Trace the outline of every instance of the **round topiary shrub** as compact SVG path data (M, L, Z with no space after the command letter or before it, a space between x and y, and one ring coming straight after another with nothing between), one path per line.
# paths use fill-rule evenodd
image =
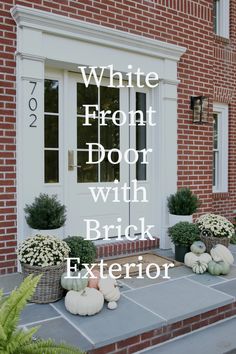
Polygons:
M81 263L86 263L90 264L94 262L96 258L96 247L92 241L90 240L85 240L83 237L79 236L70 236L63 240L68 244L68 245L70 249L69 256L71 258L80 258L80 263L78 267L80 270L82 267ZM71 260L71 264L72 266L76 264L78 262Z
M26 214L26 219L27 223L31 228L41 230L56 229L61 227L65 224L66 218L66 207L58 200L56 195L49 196L48 194L40 194L39 197L36 197L33 203L29 205L27 204L24 210Z
M177 215L191 215L196 212L199 206L200 206L200 202L197 196L188 188L180 188L176 193L169 196L167 200L167 204L170 214Z
M193 243L194 242L200 240L200 232L196 224L191 223L187 222L179 222L173 226L168 229L168 232L172 242L176 245L179 246L183 246L190 247Z

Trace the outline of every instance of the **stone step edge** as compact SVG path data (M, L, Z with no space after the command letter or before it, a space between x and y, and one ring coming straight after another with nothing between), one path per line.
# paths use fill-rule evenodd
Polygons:
M148 239L146 240L139 240L131 241L125 240L123 241L113 242L101 244L96 245L97 253L97 258L99 259L105 257L123 255L134 253L134 254L141 251L151 250L152 249L159 248L159 240L160 239L156 238L153 240Z
M210 325L219 321L232 317L236 315L236 301L227 305L221 306L203 313L181 320L172 324L166 325L128 338L99 348L88 351L87 354L130 354L135 353L139 351L168 341L172 339L192 332L199 329Z

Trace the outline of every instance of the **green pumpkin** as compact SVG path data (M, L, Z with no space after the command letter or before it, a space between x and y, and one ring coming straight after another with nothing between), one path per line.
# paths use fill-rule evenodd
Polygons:
M197 255L204 253L206 251L206 247L204 243L201 241L195 241L191 246L191 252L192 252Z
M208 264L208 272L212 275L217 275L215 276L222 275L227 275L229 273L230 269L230 265L225 262L221 261L220 262L210 261Z
M61 277L61 286L65 289L69 291L72 290L77 291L81 291L85 289L87 287L88 283L88 277L85 278L84 276L86 275L87 271L84 269L83 268L80 272L76 272L70 273L70 274L72 278L66 278L67 276L67 272L63 273Z

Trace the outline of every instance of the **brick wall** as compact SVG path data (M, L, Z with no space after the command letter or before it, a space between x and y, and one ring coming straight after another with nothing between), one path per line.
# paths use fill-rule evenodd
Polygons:
M2 19L0 26L0 155L0 274L15 271L16 261L14 251L16 244L16 186L15 163L16 159L15 100L15 61L14 54L16 47L16 29L15 24L10 15L10 8L17 4L55 13L148 37L187 47L187 51L182 57L178 68L180 83L178 90L179 99L178 104L178 186L189 186L198 194L202 201L201 212L213 211L232 217L236 206L235 164L236 154L236 146L234 142L236 123L233 118L236 111L234 90L235 76L234 68L236 57L235 45L236 41L236 3L231 0L231 41L223 41L212 34L212 0L87 0L26 0L22 1L14 0L3 0L0 4L0 12ZM203 94L210 97L210 110L212 119L212 102L216 99L230 104L229 194L212 198L212 124L206 125L200 125L192 124L192 112L190 108L190 96Z

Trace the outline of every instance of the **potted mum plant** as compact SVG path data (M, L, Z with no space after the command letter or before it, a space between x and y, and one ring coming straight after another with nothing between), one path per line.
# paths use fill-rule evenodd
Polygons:
M32 204L27 204L24 209L26 216L26 222L32 229L37 230L34 234L38 234L38 233L48 235L52 234L52 229L54 235L60 236L61 228L65 223L66 219L66 207L58 200L56 195L49 196L48 194L41 194L37 197L36 197Z
M66 264L65 260L69 255L70 249L67 243L53 236L37 235L36 236L28 238L20 245L17 251L19 260L21 263L22 271L24 278L31 274L35 275L41 275L41 277L31 301L37 303L47 303L56 301L63 296L63 290L60 283L61 276L66 269Z
M187 222L178 222L178 223L169 228L168 231L171 240L175 246L175 258L177 261L184 262L184 255L190 251L190 247L195 241L200 240L200 233L198 228L195 224Z
M235 232L234 226L229 220L222 216L213 214L205 214L197 218L195 222L199 229L201 233L200 238L204 242L206 246L207 252L210 252L211 248L217 244L222 244L227 247L228 247L230 239L234 236Z

